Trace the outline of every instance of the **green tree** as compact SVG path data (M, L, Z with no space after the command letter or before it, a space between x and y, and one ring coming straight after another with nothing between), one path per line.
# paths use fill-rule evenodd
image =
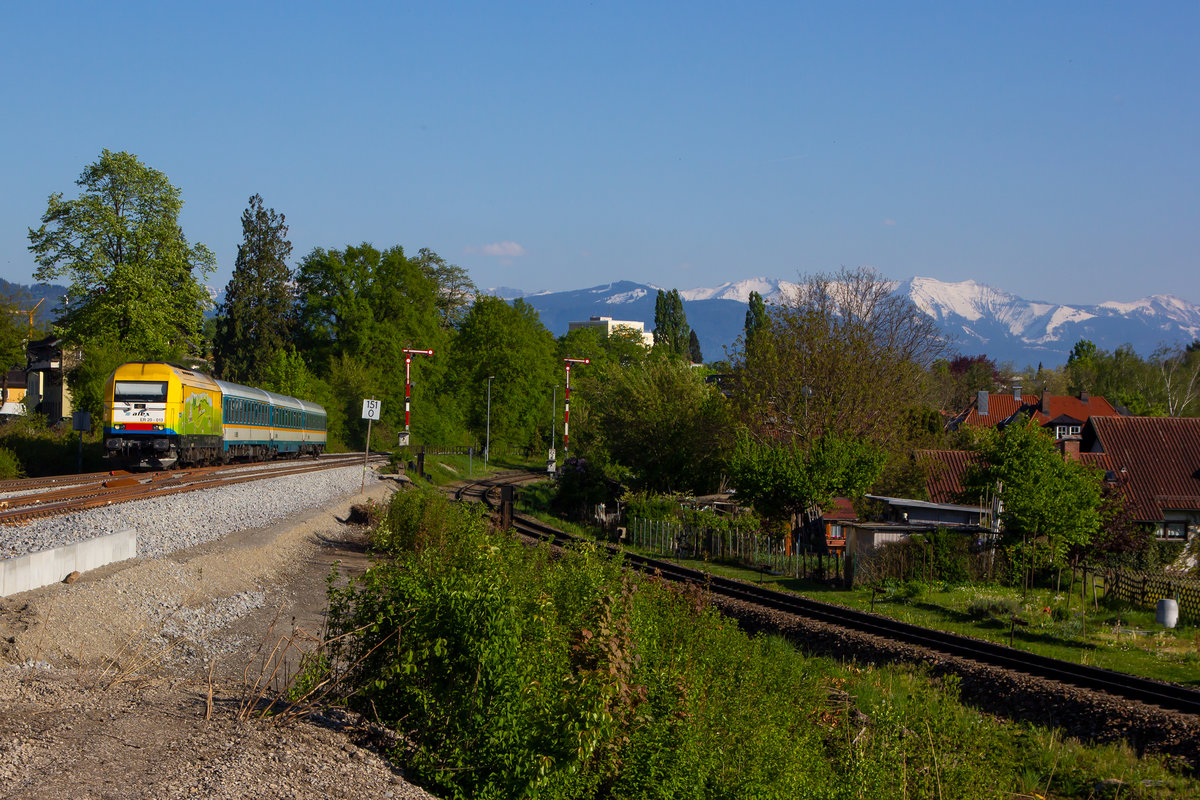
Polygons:
M367 243L339 250L315 249L300 262L297 271L296 345L316 375L325 378L333 387L344 387L337 377L338 370L359 387L347 402L356 403L371 395L383 401L383 426L375 426L381 435L403 427L405 391L405 348L434 350L434 358L420 357L411 370L413 415L412 430L416 441L444 443L458 413L439 392L448 361L446 347L454 333L445 327L439 305L438 286L421 265L407 258L399 245L381 251ZM347 444L354 444L356 414L347 406ZM361 394L369 388L372 394Z
M846 440L867 440L885 447L903 434L906 412L927 397L927 369L945 351L945 341L933 321L873 270L864 268L831 276L810 276L788 303L772 307L769 325L758 327L753 348L742 337L741 352L735 357L732 389L740 413L758 440L784 442L833 436Z
M1091 341L1084 338L1075 343L1068 357L1066 368L1068 376L1068 391L1073 394L1094 391L1096 379L1096 363L1099 352L1097 346Z
M14 292L6 296L0 295L0 373L15 367L24 367L26 362L26 344L32 333L28 318L30 303L27 294Z
M284 215L265 208L261 196L254 194L241 218L243 241L239 246L233 274L226 288L224 300L220 307L213 347L216 373L227 380L257 385L262 381L266 368L290 340L291 317L294 302L291 289L292 273L286 262L292 251Z
M827 508L834 498L840 496L860 497L880 475L884 461L884 452L869 443L828 434L802 446L794 441L778 443L755 441L749 431L743 430L738 435L730 463L730 478L739 498L750 503L761 516L783 521L794 515L810 516L815 509Z
M733 426L730 405L715 387L707 385L695 369L678 359L654 357L639 365L626 367L610 364L600 366L597 375L589 375L588 422L582 441L590 458L598 446L605 447L612 459L628 469L637 488L653 492L689 492L701 494L719 490L728 458Z
M1065 458L1059 453L1052 437L1031 418L1020 418L999 431L991 428L983 432L978 447L981 463L968 469L964 477L965 500L998 493L1003 505L1000 522L1006 531L1032 538L1052 561L1059 560L1070 551L1080 551L1087 547L1102 522L1102 480L1093 469L1077 461Z
M691 363L696 364L703 364L703 357L699 340L694 329L689 331L689 337L688 352Z
M297 273L299 343L302 351L317 364L325 364L337 354L366 359L393 369L404 364L402 348L437 349L447 341L439 305L438 286L422 266L406 258L400 245L381 251L368 243L339 250L315 249L301 261Z
M536 309L518 298L512 305L497 297L478 296L462 322L450 356L449 374L453 375L462 406L466 411L466 424L479 442L484 442L488 425L488 377L492 375L490 423L492 449L499 443L520 446L542 445L548 440L546 429L549 425L551 393L561 367L555 356L556 346L554 338L541 322Z
M657 294L655 308L655 324L654 331L655 349L676 357L683 358L688 357L689 328L678 289L664 292L660 289Z
M761 294L756 291L751 291L748 302L748 309L745 316L744 333L746 345L749 350L759 333L768 327L770 321L765 302Z
M98 161L86 167L76 183L82 189L78 198L65 201L61 193L51 194L40 228L29 230L30 250L37 260L36 280L46 282L61 276L70 277L70 306L57 323L66 341L78 345L104 340L120 342L125 349L156 359L199 350L202 317L209 300L201 281L214 268L214 256L204 244L189 245L180 226L181 195L162 172L145 166L134 154L105 150Z
M437 306L445 327L455 327L460 324L468 311L478 290L464 268L447 262L435 252L427 248L422 247L414 261L437 286Z

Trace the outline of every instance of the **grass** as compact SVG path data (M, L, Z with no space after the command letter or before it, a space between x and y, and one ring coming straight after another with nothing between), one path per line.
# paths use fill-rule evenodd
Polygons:
M1200 629L1186 624L1169 631L1156 624L1154 612L1132 607L1122 601L1101 599L1097 610L1089 596L1085 614L1078 596L1073 597L1068 611L1066 593L1040 587L1023 597L1020 589L988 585L932 586L915 583L889 587L876 594L869 586L848 590L813 581L782 576L737 565L685 558L677 560L680 564L718 575L762 584L824 602L869 611L909 623L1005 644L1011 641L1014 647L1050 657L1189 686L1200 686ZM1010 607L1026 625L1010 626ZM986 608L995 609L998 613L985 613Z

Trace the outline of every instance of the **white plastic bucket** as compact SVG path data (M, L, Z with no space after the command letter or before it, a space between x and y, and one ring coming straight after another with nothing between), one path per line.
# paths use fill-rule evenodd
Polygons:
M1178 620L1178 602L1174 599L1166 598L1158 600L1157 607L1156 618L1158 623L1169 629L1175 628Z

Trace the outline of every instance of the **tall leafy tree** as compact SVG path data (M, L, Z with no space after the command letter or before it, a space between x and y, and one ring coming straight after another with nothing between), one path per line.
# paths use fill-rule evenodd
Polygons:
M760 333L769 325L769 318L765 302L761 294L756 291L751 291L748 300L748 307L745 318L744 329L744 335L748 349Z
M454 413L450 408L437 408L438 389L447 365L447 345L453 333L442 325L437 284L419 264L407 258L399 245L381 251L368 243L339 250L315 249L301 261L297 270L297 347L317 375L327 376L331 385L341 387L333 367L350 376L355 384L353 400L360 401L366 388L383 401L383 421L394 428L403 425L405 390L405 348L434 349L435 358L419 358L412 371L413 404L423 407L411 428L418 441L446 440L445 417ZM347 413L347 443L354 442L354 415Z
M254 194L241 218L243 241L239 246L234 269L219 310L213 346L213 354L217 373L227 380L257 384L261 382L269 365L273 364L275 357L290 341L293 300L291 287L292 273L286 262L292 251L284 215L266 208L260 195Z
M0 294L0 373L14 367L24 367L26 359L26 342L33 337L34 327L28 319L32 306L28 293L13 291L7 294Z
M339 250L315 249L301 261L297 274L298 310L298 338L302 350L320 365L339 355L373 360L393 368L404 361L401 350L406 347L436 349L447 340L442 325L437 284L424 268L406 258L402 247L396 246L381 251L368 243Z
M663 292L660 288L656 297L654 337L655 341L655 349L673 356L684 358L688 356L689 327L678 290Z
M964 477L965 499L976 500L981 496L998 493L1003 503L1001 522L1005 530L1037 540L1053 560L1073 551L1083 551L1099 529L1102 519L1102 482L1100 476L1088 466L1060 455L1051 436L1031 418L1021 418L1001 430L989 429L983 433L978 447L980 464L968 470Z
M459 325L469 309L478 290L464 268L450 263L429 248L422 248L413 260L437 286L437 306L444 325L450 327Z
M37 260L36 279L45 283L66 275L70 280L70 305L57 324L67 342L82 344L104 340L119 342L125 349L158 359L199 349L202 317L209 300L201 281L212 270L216 259L204 244L189 245L180 226L181 195L162 172L148 167L131 153L104 150L97 161L87 166L76 182L81 190L78 198L66 200L60 192L51 195L40 227L29 229L29 248Z
M793 515L808 516L819 509L827 507L836 496L861 496L880 475L885 457L880 449L865 442L827 434L810 443L786 442L779 443L755 441L747 430L738 434L730 464L731 481L739 497L750 503L764 517L786 521Z
M488 430L488 377L492 376L490 418L491 444L503 443L521 446L545 444L550 420L551 391L559 376L560 363L556 357L555 339L541 322L536 309L518 298L512 305L497 297L478 296L463 320L450 357L450 373L454 378L466 412L467 425L479 441L483 442Z
M637 487L654 492L686 491L701 494L719 489L732 439L732 416L728 402L715 387L706 384L697 371L678 359L654 357L626 368L609 362L583 384L589 388L586 399L590 413L581 443L586 443L589 457L597 447L604 447L612 460L628 468Z
M790 302L773 307L769 324L757 330L755 347L744 347L734 365L733 393L754 437L760 441L814 440L830 434L847 440L867 440L885 447L903 433L906 411L926 395L926 369L944 352L945 342L934 323L873 270L865 268L832 276L810 276Z

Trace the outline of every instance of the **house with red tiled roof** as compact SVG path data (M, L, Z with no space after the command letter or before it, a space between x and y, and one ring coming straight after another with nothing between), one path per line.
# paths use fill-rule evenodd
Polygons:
M1083 429L1080 443L1081 459L1091 461L1106 471L1107 477L1122 488L1134 519L1152 526L1158 538L1190 542L1187 557L1194 566L1200 544L1200 418L1122 417L1092 417Z
M1188 542L1183 563L1194 567L1200 560L1200 418L1177 418L1093 415L1083 425L1080 434L1058 440L1064 457L1077 459L1094 467L1104 475L1105 482L1122 490L1133 519L1150 527L1158 539ZM926 467L926 490L932 503L950 503L962 499L962 477L968 467L977 462L977 456L969 451L925 450L916 454Z
M1079 436L1083 426L1090 418L1098 416L1111 417L1118 416L1121 412L1101 396L1092 396L1085 392L1075 396L1050 395L1046 392L1032 395L1022 393L1021 387L1017 384L1011 393L991 393L981 390L969 407L951 419L947 426L952 431L962 426L977 427L1003 427L1020 414L1031 415L1058 439Z
M926 492L930 501L936 503L958 503L962 498L963 492L962 477L968 467L979 463L978 455L972 451L954 450L920 450L915 453L918 462L924 471Z

